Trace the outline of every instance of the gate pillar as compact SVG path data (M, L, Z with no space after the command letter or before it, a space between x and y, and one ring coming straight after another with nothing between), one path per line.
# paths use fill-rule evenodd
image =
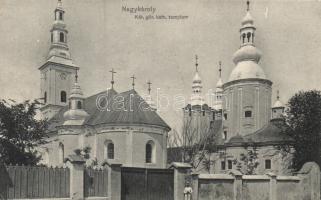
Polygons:
M173 162L170 167L170 168L174 169L174 200L180 200L184 199L184 195L185 181L186 175L190 174L191 166L190 164L186 163Z
M67 165L70 169L70 195L71 199L79 200L83 200L84 198L84 170L85 160L81 157L77 155L69 155L65 160L65 161Z

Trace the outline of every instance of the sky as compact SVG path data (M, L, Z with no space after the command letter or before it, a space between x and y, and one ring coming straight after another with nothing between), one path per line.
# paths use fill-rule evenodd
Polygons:
M172 99L178 94L185 96L188 102L191 91L192 80L195 70L195 55L198 54L199 70L202 78L204 90L214 89L218 78L218 62L222 61L222 77L225 82L235 65L232 61L232 55L240 47L239 36L239 29L246 10L246 4L245 0L109 0L62 0L66 12L65 19L68 31L68 43L73 60L80 67L79 81L86 97L110 87L111 75L108 71L114 68L117 73L115 77L115 89L119 92L131 89L131 81L130 77L134 74L137 78L135 88L139 94L147 93L147 81L152 80L152 95L156 99L156 90ZM261 50L263 54L260 64L268 77L273 83L273 102L276 95L276 90L280 90L281 99L285 104L292 95L301 90L321 89L320 75L321 71L321 1L269 0L252 0L250 7L256 28L256 47ZM50 43L50 36L49 31L53 22L53 12L57 4L57 0L0 0L0 99L14 99L18 101L40 98L40 75L38 68L45 62ZM183 109L179 108L158 112L173 129L179 129ZM150 15L188 16L183 19L159 19L149 20L135 19L135 15ZM139 6L156 8L154 13L145 12L135 13L125 12L122 7L136 8ZM173 99L169 103L173 106Z

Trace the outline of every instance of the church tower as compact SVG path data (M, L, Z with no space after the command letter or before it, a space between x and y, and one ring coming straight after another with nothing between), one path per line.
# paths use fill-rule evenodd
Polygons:
M183 109L184 118L183 127L184 141L185 145L191 145L194 143L198 142L206 137L209 132L210 127L215 118L215 114L214 110L205 103L204 98L202 94L202 80L198 68L198 58L196 55L196 61L195 66L196 68L192 83L192 91L190 103ZM193 141L189 140L193 137ZM189 136L189 139L185 138Z
M223 86L223 95L227 98L224 98L224 131L226 131L228 139L236 135L244 135L252 133L261 128L268 123L271 117L271 90L272 82L266 77L265 73L259 64L261 53L255 46L254 40L255 36L255 30L254 21L250 13L249 4L249 0L247 3L247 11L245 17L243 18L240 30L240 48L233 54L233 60L236 66L231 73L229 79Z
M51 37L51 42L46 62L39 68L41 76L40 92L44 100L44 105L41 109L44 118L48 118L49 119L55 115L62 107L68 105L68 97L70 92L74 77L78 68L72 61L67 42L67 38L68 32L64 20L64 16L65 12L62 6L61 0L59 0L56 8L54 11L54 21L51 31L50 29Z
M277 93L277 99L274 104L272 108L272 119L281 119L283 114L284 114L285 107L281 101L280 99L279 92L278 90Z
M215 119L221 119L222 115L223 103L223 82L221 77L222 73L221 75L222 70L221 65L221 60L219 63L219 77L218 82L217 82L215 91L214 96L214 104L213 108L215 109L216 115Z

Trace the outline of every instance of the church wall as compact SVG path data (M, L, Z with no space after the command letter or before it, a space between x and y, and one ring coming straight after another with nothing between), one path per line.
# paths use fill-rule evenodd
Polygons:
M152 167L161 168L165 167L164 158L166 155L163 150L163 145L166 150L166 144L164 144L163 135L161 134L157 134L149 132L140 132L138 131L133 133L133 141L132 146L134 147L132 153L132 166L145 167ZM146 144L151 141L152 141L154 145L152 163L146 163L145 157L146 153Z
M251 82L245 80L225 87L224 90L224 96L227 96L224 99L224 111L227 115L227 120L224 120L224 126L227 131L227 139L228 139L238 134L243 135L247 134L252 133L266 125L270 119L271 115L271 87L268 82L258 81L249 81ZM245 117L245 111L251 111L251 117Z
M278 150L273 146L263 146L261 147L257 147L258 159L259 164L254 172L257 174L264 174L270 172L277 174L288 175L292 172L288 168L291 157L290 155L284 157L279 150ZM228 164L228 160L232 161L236 159L244 165L240 158L242 153L246 155L248 150L243 147L227 147L226 150L221 152L221 154L216 152L211 154L211 160L214 162L210 170L211 173L225 173L229 171ZM265 162L267 160L271 160L271 169L266 169ZM222 170L221 165L221 161L225 161L225 170ZM237 169L236 165L233 162L232 169Z

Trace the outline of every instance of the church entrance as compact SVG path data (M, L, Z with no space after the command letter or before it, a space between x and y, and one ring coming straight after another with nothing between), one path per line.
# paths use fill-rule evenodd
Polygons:
M122 184L121 189L121 200L174 200L174 171L171 169L157 169L135 168L127 168L123 167L122 170L121 180Z

